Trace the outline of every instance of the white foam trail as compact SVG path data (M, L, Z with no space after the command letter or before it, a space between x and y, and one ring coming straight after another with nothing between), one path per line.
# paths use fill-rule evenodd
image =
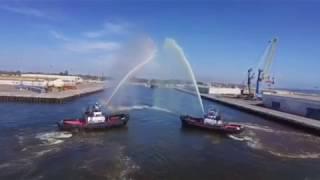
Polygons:
M39 157L44 155L52 151L54 149L45 149L47 150L43 150L35 153L36 156Z
M108 105L114 96L120 88L128 79L130 77L136 72L150 62L154 57L156 53L156 51L153 51L149 57L144 61L136 66L124 76L124 77L118 84L115 89L112 93L108 100L106 101L106 105Z
M254 124L241 124L243 125L252 130L250 130L251 131L247 131L247 135L242 137L233 135L228 135L228 137L234 140L244 142L252 149L261 150L271 154L271 155L283 158L298 159L316 159L320 158L320 153L314 152L285 152L288 150L284 149L277 149L277 147L273 147L271 143L271 145L266 144L264 141L263 137L260 137L260 135L256 134L253 130L266 132L269 133L268 136L275 136L274 139L277 136L285 134L290 135L295 135L297 139L298 137L303 138L310 138L311 135L295 132L286 131L278 130L274 130L269 127L265 126L262 126Z
M200 104L203 115L204 113L204 109L202 101L199 90L192 68L184 53L183 49L179 46L175 40L170 38L166 38L165 43L165 47L174 49L175 50L179 53L177 54L182 58L177 58L182 61L182 62L186 67L191 78L197 94L198 100Z
M5 168L7 168L11 166L11 163L3 163L5 164L0 164L0 169Z
M270 128L271 127L257 125L253 124L247 124L243 123L242 125L248 128L252 129L259 130L272 133L273 132L274 132L276 131Z
M297 159L316 159L320 158L320 153L313 153L297 154L289 154L281 153L269 150L268 152L273 155L276 156L284 158Z
M250 147L254 149L261 149L262 147L262 145L258 139L253 139L253 138L248 136L240 137L232 135L228 135L228 137L232 139L237 141L246 142L246 144Z
M310 137L313 135L309 134L306 134L304 133L291 131L279 130L272 129L271 127L258 125L258 124L242 123L238 123L238 122L236 123L241 124L246 127L250 129L262 131L270 133L281 134L286 134L302 136L306 137Z
M248 136L240 137L233 135L228 135L228 137L234 140L241 141L255 141L250 137Z
M48 145L60 144L60 143L64 142L63 138L64 139L72 137L72 134L68 132L48 132L46 133L40 133L36 135L36 139L37 138L44 142Z
M240 141L244 141L245 139L241 137L238 137L233 135L229 135L227 136L234 140Z
M252 148L255 149L262 149L263 147L263 146L260 142L260 141L256 139L257 140L252 139L252 140L247 141L247 145Z

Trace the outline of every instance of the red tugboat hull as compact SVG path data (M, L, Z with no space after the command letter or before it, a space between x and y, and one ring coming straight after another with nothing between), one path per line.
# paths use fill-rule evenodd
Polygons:
M202 118L198 118L190 116L180 116L181 121L183 126L191 127L196 128L203 129L219 133L228 134L236 134L241 133L244 129L244 127L242 125L230 123L224 123L217 125L204 124L204 119Z
M88 124L86 120L84 119L65 119L58 122L57 123L58 127L60 130L69 131L89 130L103 130L117 127L121 127L126 126L127 123L129 119L129 115L127 114L113 114L111 115L106 115L105 118L106 119L104 122L100 123L92 124Z

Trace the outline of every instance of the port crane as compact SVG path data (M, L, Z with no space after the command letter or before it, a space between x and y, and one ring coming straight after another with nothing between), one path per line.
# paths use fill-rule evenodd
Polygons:
M248 88L248 95L251 96L252 96L251 87L251 81L254 77L255 74L251 72L254 70L251 68L249 69L248 70L247 84Z
M256 86L256 94L257 96L260 92L259 90L260 86L260 82L264 82L268 84L269 86L272 84L274 84L274 77L271 78L270 75L270 70L274 59L277 46L278 39L277 38L273 38L270 42L269 40L269 45L267 46L265 60L264 58L264 63L263 68L259 68L258 71Z
M265 51L262 57L263 65L263 66L258 68L257 76L256 87L255 92L256 96L259 95L260 91L260 83L263 82L267 83L270 88L271 84L274 84L274 77L271 78L270 75L270 70L274 59L277 46L278 40L277 38L273 38L273 39L269 41ZM255 77L255 73L254 73L252 68L251 67L248 71L247 79L248 93L250 97L253 97L253 94L251 90L251 82Z

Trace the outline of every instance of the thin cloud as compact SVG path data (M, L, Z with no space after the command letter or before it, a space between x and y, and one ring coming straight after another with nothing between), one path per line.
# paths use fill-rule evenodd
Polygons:
M85 53L100 52L100 51L104 52L108 51L108 52L116 50L120 48L121 47L120 43L116 42L104 41L94 41L92 42L72 42L64 44L64 48L67 50L68 50L81 53Z
M9 12L18 14L23 15L31 16L35 17L48 18L48 16L44 13L41 11L37 9L26 7L15 7L2 5L1 7L0 5L0 9L4 10Z
M126 22L117 22L119 23L111 22L107 22L102 26L104 27L100 30L88 32L85 32L84 35L85 36L89 38L98 38L106 35L115 34L125 34L129 32L130 24Z
M61 41L63 49L70 51L81 53L89 53L104 52L108 52L116 50L120 48L121 44L119 42L111 41L101 41L95 40L95 41L83 39L73 39L66 36L65 35L54 30L50 30L49 33L52 36L56 39Z
M55 38L59 40L68 41L70 41L70 39L66 37L66 36L61 33L57 33L59 32L52 30L48 32Z
M85 32L84 35L85 36L89 38L97 38L105 35L105 31L95 31L91 32Z
M117 23L107 22L104 24L104 29L109 32L112 33L119 33L117 34L127 33L128 31L129 25L130 27L129 23L124 22L120 23Z

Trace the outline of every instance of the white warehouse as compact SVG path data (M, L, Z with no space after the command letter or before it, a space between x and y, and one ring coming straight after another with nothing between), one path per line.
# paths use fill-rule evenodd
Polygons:
M62 75L58 75L42 74L21 74L21 77L30 78L48 79L61 79L64 83L64 85L69 85L74 86L76 84L83 82L83 79L81 77L77 76Z
M263 102L264 106L281 111L293 114L304 116L306 117L320 120L320 96L303 95L293 94L275 94L269 93L267 94L263 94Z
M41 79L32 79L28 78L10 77L1 77L0 75L0 85L13 85L11 86L20 85L30 86L47 87L48 85L48 81Z
M241 89L237 87L232 88L230 87L219 87L211 86L209 89L209 94L222 95L234 95L236 96L241 94Z
M26 86L32 86L45 88L50 87L58 87L56 88L64 87L64 82L60 79L49 79L31 78L15 76L0 76L0 85L6 85L17 86L21 85Z

